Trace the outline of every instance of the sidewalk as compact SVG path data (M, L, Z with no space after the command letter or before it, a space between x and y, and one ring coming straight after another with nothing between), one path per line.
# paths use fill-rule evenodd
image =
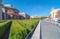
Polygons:
M32 39L40 39L40 21L36 28L31 38Z

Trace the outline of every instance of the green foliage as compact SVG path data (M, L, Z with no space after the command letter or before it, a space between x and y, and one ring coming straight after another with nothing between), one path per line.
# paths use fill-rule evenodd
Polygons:
M7 22L3 21L0 21L1 22L0 25L0 39L2 39L3 36L6 31L6 30L10 24L12 22L10 21L5 21Z
M44 16L43 15L40 19L42 20L43 19L48 18Z
M6 22L8 20L0 20L0 23Z
M39 19L30 19L28 20L11 20L13 21L7 20L0 20L0 39L2 39L7 29L7 27L8 29L10 25L11 26L9 35L8 39L25 39L25 38L28 34L34 27L37 23L38 23Z
M13 20L11 27L9 38L10 39L24 39L24 37L25 37L27 33L25 28L20 25L16 20Z
M13 20L12 23L10 32L9 37L9 39L25 39L25 38L29 32L33 29L34 25L36 25L39 20L37 19L33 19L29 20Z

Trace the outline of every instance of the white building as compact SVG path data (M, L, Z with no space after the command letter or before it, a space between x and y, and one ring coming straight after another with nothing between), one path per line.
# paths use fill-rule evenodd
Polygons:
M30 16L30 18L40 18L40 16Z
M53 20L54 20L60 17L60 8L58 9L52 9L50 13L50 19Z
M24 17L24 19L30 19L30 17L27 13L23 12L24 13L19 13L20 16Z

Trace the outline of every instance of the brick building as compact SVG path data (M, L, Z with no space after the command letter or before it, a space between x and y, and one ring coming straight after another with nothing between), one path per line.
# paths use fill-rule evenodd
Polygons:
M11 5L5 5L2 9L3 15L3 19L19 19L19 13L18 15L19 12L20 11L16 9L11 7Z
M7 20L16 19L30 19L30 16L28 14L24 13L19 13L19 10L12 7L12 5L9 4L5 5L1 8L2 10L1 9L2 13L0 13L0 18L1 16L3 20Z

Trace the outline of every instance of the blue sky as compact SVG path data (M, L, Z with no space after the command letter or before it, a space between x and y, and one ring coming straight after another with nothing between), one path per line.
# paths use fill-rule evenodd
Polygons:
M13 7L18 9L19 10L21 11L19 12L25 12L31 16L33 15L44 16L48 16L50 13L51 8L60 8L60 0L2 0L2 4L9 4L13 5Z

